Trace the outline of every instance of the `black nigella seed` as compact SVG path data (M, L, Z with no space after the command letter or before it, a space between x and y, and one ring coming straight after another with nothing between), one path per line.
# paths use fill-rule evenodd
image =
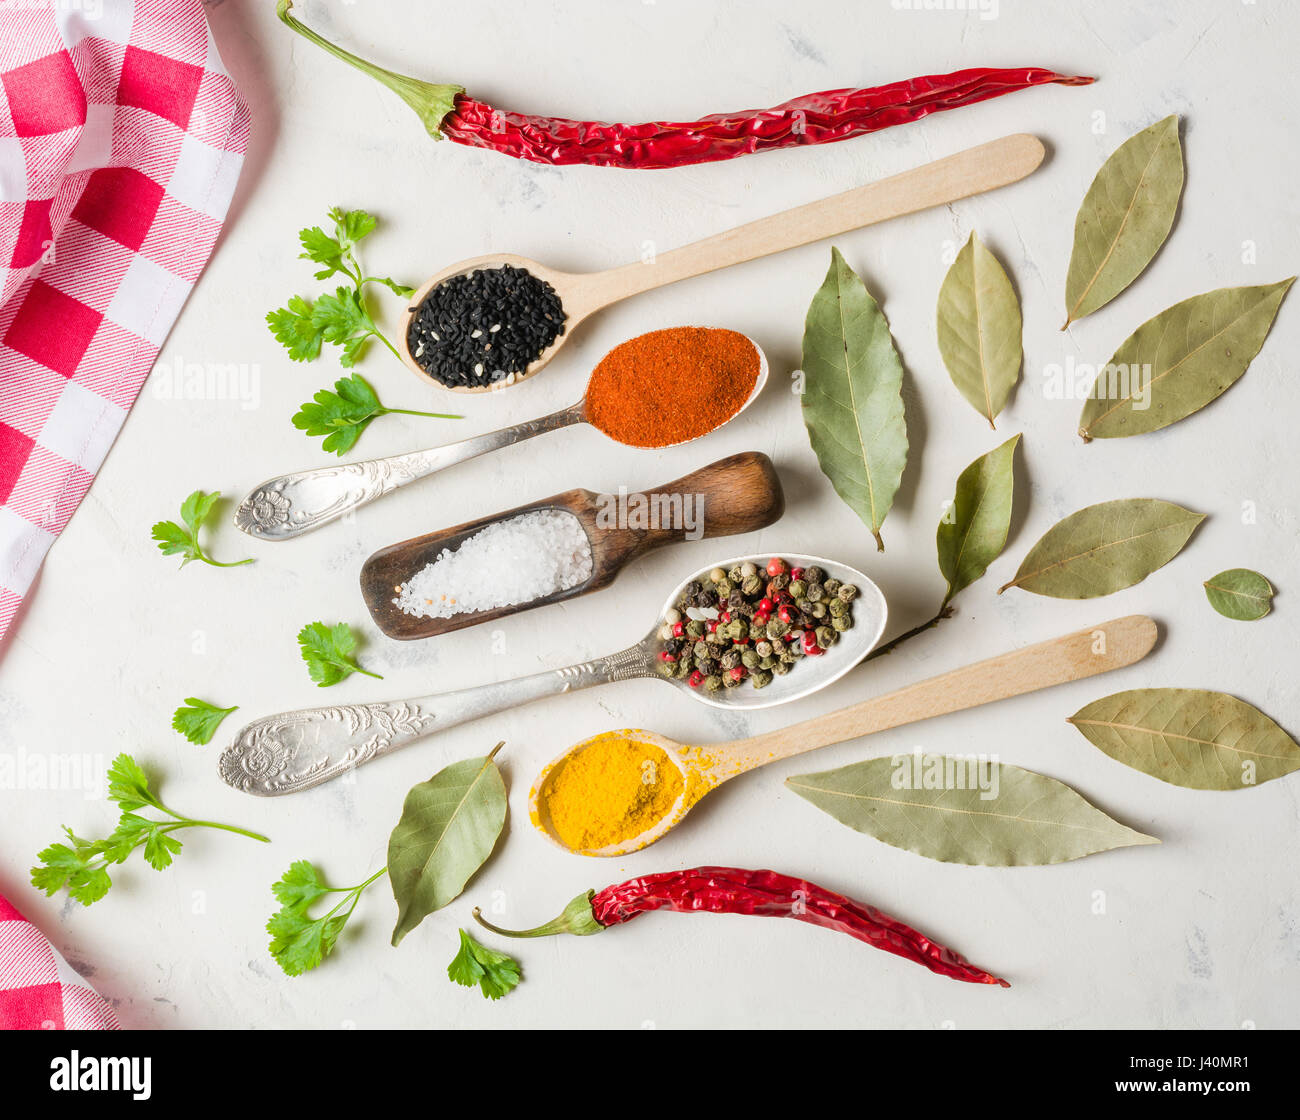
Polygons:
M564 332L565 313L554 287L523 269L504 265L453 276L434 287L419 305L411 319L407 339L409 351L424 372L446 386L475 388L514 380ZM491 324L491 331L481 329L481 324Z

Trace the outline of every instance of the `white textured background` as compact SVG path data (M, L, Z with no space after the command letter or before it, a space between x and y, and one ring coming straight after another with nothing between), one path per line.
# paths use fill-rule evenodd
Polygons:
M507 109L623 119L670 118L773 103L806 91L983 65L1037 65L1100 76L1096 86L1030 90L856 141L662 173L551 169L427 140L405 105L278 26L269 0L226 0L211 7L216 38L254 110L254 140L226 235L161 354L161 363L250 363L258 372L259 402L161 399L148 385L91 492L54 550L0 670L0 746L8 753L132 753L164 775L164 797L180 809L266 831L272 846L214 833L192 834L173 869L158 875L134 859L92 910L32 892L25 870L63 822L90 836L112 827L112 809L77 790L0 790L0 886L112 1000L126 1026L1100 1026L1295 1026L1300 960L1296 778L1229 795L1178 790L1110 761L1063 722L1085 702L1122 688L1165 684L1228 690L1300 729L1295 681L1296 353L1300 324L1293 294L1245 378L1205 411L1157 435L1083 445L1074 435L1079 402L1048 399L1043 369L1063 361L1102 362L1136 325L1172 302L1218 286L1270 282L1297 271L1296 6L1276 0L1152 4L1002 0L998 14L898 11L891 3L652 2L300 3L312 25L391 67L454 82ZM617 341L682 321L733 327L761 341L778 376L744 421L697 444L658 454L618 448L589 428L544 438L403 491L342 524L286 545L258 545L224 524L212 542L217 557L257 556L257 564L224 572L160 557L148 534L195 487L240 494L266 476L327 461L288 421L297 404L341 374L331 355L310 367L289 364L261 320L292 293L318 291L294 237L334 204L372 208L386 224L363 245L367 269L415 282L450 261L499 248L575 270L612 266L886 174L1022 129L1049 144L1048 163L1023 184L837 241L885 307L906 364L910 463L878 557L867 532L819 475L784 375L796 366L804 311L828 264L823 244L646 295L589 321L545 375L502 396L452 399L423 387L377 347L361 367L389 404L465 410L463 423L386 417L362 437L361 456L392 453L485 431L572 403L590 366ZM197 749L169 729L170 714L185 695L243 706L232 720L310 704L402 697L555 667L618 648L642 634L666 591L689 570L743 550L824 552L866 569L890 597L892 635L928 617L942 594L933 531L959 469L1016 430L1026 434L1011 542L985 579L959 597L959 617L808 701L746 719L729 719L647 681L608 686L453 730L329 786L291 799L253 800L219 783L214 745ZM362 559L381 545L568 488L653 485L744 448L767 451L783 473L790 509L778 525L752 538L695 543L646 558L604 593L505 622L502 656L485 628L413 645L390 642L371 627L356 585ZM539 766L581 736L628 724L700 741L785 725L987 655L1132 611L1157 617L1164 641L1144 664L1128 671L852 743L751 775L713 796L664 842L620 863L584 861L549 846L526 823L526 791ZM1062 779L1121 820L1165 841L1053 867L1003 870L941 865L853 833L782 788L787 775L913 749L990 752ZM527 982L497 1005L448 983L443 973L471 905L500 901L505 925L546 919L578 891L636 874L708 862L783 869L881 906L1013 981L1010 991L966 986L802 923L654 915L604 937L518 943ZM296 858L314 859L335 883L357 882L380 864L406 789L449 761L481 753L503 738L512 814L507 840L464 897L390 949L394 903L382 884L363 899L335 957L314 974L288 980L266 954L269 884ZM1189 177L1171 240L1133 287L1101 312L1059 334L1074 212L1096 168L1126 136L1169 113L1182 114ZM1182 556L1142 584L1103 601L1071 603L995 591L1044 529L1077 507L1126 495L1167 498L1211 515ZM995 436L951 387L937 353L932 310L949 254L974 229L1001 256L1021 293L1025 320L1025 377ZM369 638L363 662L386 675L316 690L297 656L294 633L313 618L348 620ZM1264 571L1281 590L1274 616L1254 626L1222 620L1203 600L1201 580L1239 564ZM390 327L399 303L374 295Z

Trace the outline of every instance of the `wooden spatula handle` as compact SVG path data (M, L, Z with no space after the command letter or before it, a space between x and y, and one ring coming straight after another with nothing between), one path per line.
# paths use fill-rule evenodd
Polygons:
M602 542L609 563L619 565L652 549L683 540L708 538L756 531L774 523L784 513L784 497L780 480L769 456L754 450L733 455L646 492L598 496L597 508L626 508L628 516L625 522L612 529ZM646 527L631 523L634 511L644 511L655 519Z
M603 306L630 295L710 271L843 234L848 231L940 205L1013 183L1028 175L1039 166L1045 153L1041 141L1029 134L1013 134L906 171L906 172L728 230L690 245L658 255L652 263L640 263L592 275L590 298Z
M1133 614L960 668L862 703L780 730L727 744L726 756L731 763L740 762L747 768L879 731L1000 700L1127 666L1141 659L1153 648L1158 633L1154 622L1147 617Z

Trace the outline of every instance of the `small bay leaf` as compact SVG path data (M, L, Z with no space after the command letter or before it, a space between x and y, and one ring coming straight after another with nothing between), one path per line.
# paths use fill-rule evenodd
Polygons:
M967 466L958 478L953 502L938 526L936 537L939 569L949 584L943 607L959 592L984 575L988 566L1001 552L1008 534L1013 498L1013 465L1015 452L1021 437L1016 435Z
M1295 277L1272 284L1249 287L1221 288L1181 301L1144 323L1125 340L1097 376L1081 414L1078 430L1083 439L1124 437L1159 430L1195 412L1219 396L1243 374L1264 343L1285 294Z
M786 786L842 823L889 844L943 862L991 866L1020 866L1058 863L1108 849L1160 842L1111 819L1062 782L1016 766L971 758L914 754L874 759L823 772L787 778Z
M1166 782L1193 789L1224 791L1247 788L1300 769L1300 747L1285 730L1257 708L1226 693L1194 689L1149 688L1120 692L1088 704L1068 720L1091 742L1115 760Z
M1067 325L1105 305L1127 287L1149 264L1171 230L1185 178L1177 115L1169 116L1130 137L1105 161L1088 190L1076 218L1073 246L1066 280Z
M494 759L501 743L488 756L455 762L408 791L399 822L390 836L388 854L389 877L399 912L391 941L395 946L428 915L455 899L490 855L505 824L507 805L505 783Z
M1063 519L1045 533L1028 553L1013 579L999 589L999 593L1014 585L1037 594L1066 599L1084 599L1107 595L1137 583L1168 562L1182 549L1205 516L1163 500L1140 498L1109 501L1089 506Z
M870 528L880 551L884 548L880 530L898 489L907 457L908 445L901 392L903 368L885 317L859 277L850 269L837 249L832 249L832 261L825 281L812 300L807 316L802 348L803 375L802 415L821 469L837 493Z
M1204 583L1208 601L1216 611L1227 618L1243 621L1254 621L1262 618L1270 612L1274 591L1268 580L1258 572L1242 568L1225 570Z
M1022 362L1022 315L1013 285L994 254L972 233L947 273L940 290L936 316L939 349L954 385L972 406L994 424L1018 378Z

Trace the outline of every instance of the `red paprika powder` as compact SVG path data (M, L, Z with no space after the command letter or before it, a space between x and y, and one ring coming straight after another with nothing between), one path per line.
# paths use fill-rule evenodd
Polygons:
M636 447L656 448L687 441L707 434L733 417L748 401L760 373L761 354L749 337L734 331L712 328L680 327L651 332L625 342L607 353L592 373L584 401L587 421L617 442Z

